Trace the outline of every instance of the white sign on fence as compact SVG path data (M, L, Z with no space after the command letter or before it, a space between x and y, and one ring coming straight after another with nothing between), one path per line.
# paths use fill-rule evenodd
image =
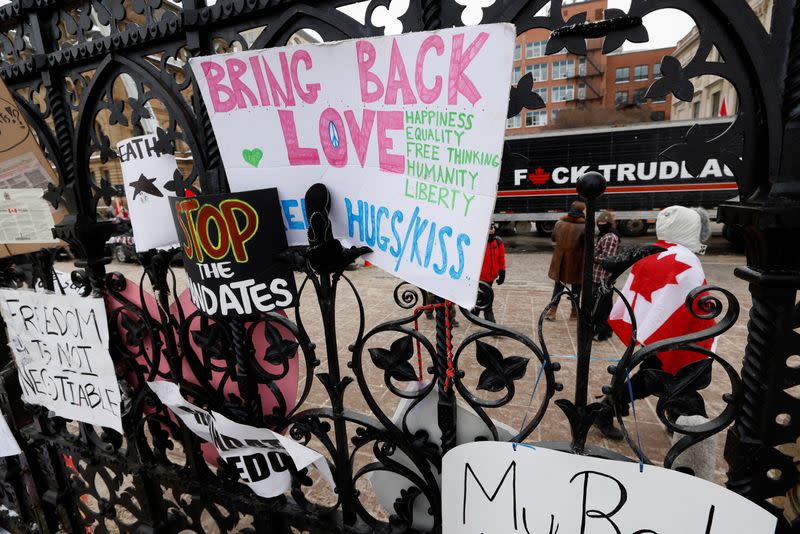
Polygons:
M490 219L494 208L505 129L515 32L511 24L496 24L331 43L302 45L195 58L189 60L211 119L232 191L278 187L290 245L307 242L304 196L309 186L322 181L331 192L331 215L334 235L348 244L370 246L374 252L366 258L386 271L469 308L475 301Z
M48 407L57 416L111 428L122 432L120 413L120 394L113 363L108 350L109 335L103 299L65 295L38 293L32 291L1 289L0 294L0 311L6 324L9 344L16 361L24 402Z
M170 381L147 382L165 406L169 407L199 438L213 443L221 458L238 471L241 481L245 483L258 495L264 497L275 497L291 489L290 461L298 470L313 466L331 488L335 487L328 463L321 454L290 439L267 429L238 424L216 412L204 410L186 401L180 394L180 387Z
M55 225L50 204L42 196L44 190L35 188L25 188L21 189L0 189L0 244L20 244L45 243L52 244L59 242L53 238L52 230ZM33 165L38 165L36 159L30 156Z
M0 412L0 457L14 456L21 454L20 448L3 414Z
M444 534L519 533L553 534L557 532L573 534L675 534L679 533L720 534L742 533L755 534L772 534L776 526L776 518L758 505L716 484L683 473L647 465L641 473L637 463L613 461L563 453L538 447L534 449L523 445L514 450L511 443L493 442L478 442L456 447L445 455L443 462L442 508Z
M136 251L141 252L154 248L177 245L178 239L168 198L175 195L175 191L167 189L165 185L172 180L177 167L175 158L172 154L162 153L156 149L157 135L149 134L123 140L117 144L117 148L135 243Z

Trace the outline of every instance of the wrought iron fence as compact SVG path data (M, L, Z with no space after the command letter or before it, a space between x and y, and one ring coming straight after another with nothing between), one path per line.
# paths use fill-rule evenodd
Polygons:
M592 284L589 272L579 309L577 380L569 390L558 379L560 366L550 358L540 316L537 340L463 310L459 311L477 330L457 342L452 337L451 306L442 302L425 303L414 287L398 286L394 300L409 315L375 326L345 268L364 250L343 250L327 237L286 255L302 279L300 293L319 306L318 312L298 303L292 319L281 313L214 321L182 302L170 264L176 251L154 251L141 255L142 274L138 282L107 270L106 242L116 225L97 216L100 203L110 205L115 190L103 172L116 157L112 141L121 133L156 132L160 151L174 153L182 163L170 186L178 193L226 191L226 180L206 110L200 100L186 59L222 51L284 45L301 31L314 30L326 41L383 34L372 14L394 4L378 0L366 3L364 23L342 12L343 1L308 4L267 0L219 0L209 7L201 0L90 1L16 0L0 9L0 41L3 47L2 73L61 179L45 196L70 212L54 231L76 254L75 291L105 297L111 327L112 353L124 399L123 434L49 416L44 409L21 405L13 362L4 350L0 406L23 444L24 455L2 460L3 526L16 531L224 531L292 532L441 530L439 474L442 456L458 443L459 401L467 404L489 432L469 439L524 441L540 424L555 394L567 390L557 402L573 432L569 442L547 445L571 452L621 458L585 441L601 405L589 402ZM794 144L800 107L800 25L795 1L776 0L771 31L765 29L744 0L632 0L629 11L609 10L601 23L586 23L585 13L564 21L561 0L501 0L482 8L482 22L513 21L519 33L538 27L553 31L546 51L586 54L586 38L604 38L603 53L648 38L641 17L666 8L682 9L697 21L699 48L688 65L667 57L647 96L692 99L692 78L709 73L733 82L741 103L731 128L708 140L689 133L685 143L670 148L665 156L686 160L689 171L698 174L710 154L729 166L737 176L742 202L721 207L720 217L748 233L748 266L736 273L749 280L754 297L742 378L725 360L695 344L728 330L738 318L738 302L723 288L701 288L690 296L689 308L720 322L710 331L641 348L631 340L620 362L609 370L609 385L602 391L613 401L633 458L649 461L626 427L621 402L628 374L664 350L683 348L702 352L731 381L724 411L702 427L680 427L669 410L670 403L703 387L696 376L665 382L656 410L666 427L686 435L662 459L666 467L689 446L729 428L726 450L729 487L781 514L772 501L798 483L798 468L776 447L800 436L797 399L789 391L800 382L800 372L789 356L798 353L796 292L800 284L798 247L788 247L800 224ZM156 377L175 381L192 403L219 411L235 421L279 430L327 455L337 486L337 494L321 495L318 481L295 469L291 494L273 499L260 499L238 481L238 473L205 453L201 442L177 422L143 384ZM515 386L532 360L541 370L540 402L515 433L501 430L490 415L520 394ZM405 32L460 25L464 6L453 1L413 0L397 19ZM409 428L406 418L397 419L375 395L367 370L377 370L388 393L414 407L433 395L439 436ZM37 284L54 291L52 252L6 261L2 285ZM384 515L366 500L359 485L379 471L406 481ZM335 303L347 293L355 301L355 338L342 340ZM543 105L526 81L511 89L509 116ZM588 175L579 187L589 204L585 231L591 243L595 199L602 194L603 181ZM302 369L296 398L287 397L277 385L295 363ZM503 356L493 338L516 340L528 353L524 356ZM310 312L322 315L323 340L310 339L304 320ZM465 359L474 358L482 369L476 390L464 379ZM436 316L432 339L415 325L427 310ZM353 410L347 394L355 389L366 409ZM312 391L323 391L327 402L316 405L308 401ZM328 217L323 207L311 207L309 220ZM492 301L492 289L483 287L479 308ZM725 62L707 61L714 46ZM740 158L729 147L744 146ZM355 461L362 452L371 460Z

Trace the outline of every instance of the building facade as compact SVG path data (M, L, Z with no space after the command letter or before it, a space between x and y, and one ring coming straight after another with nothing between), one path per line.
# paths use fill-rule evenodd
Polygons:
M689 102L673 99L671 119L676 120L686 120L710 118L735 115L738 109L738 97L735 89L728 81L716 76L705 75L697 77L691 79L694 86L694 98ZM695 57L699 44L699 33L695 27L687 35L678 42L674 55L682 65L686 65ZM747 0L751 7L766 28L770 28L772 20L773 0ZM707 59L710 62L724 62L717 49L713 47Z
M598 124L607 125L669 119L671 111L671 97L657 102L645 101L644 93L654 79L660 75L661 58L672 53L674 49L670 48L602 55L602 39L587 39L587 56L579 56L568 53L565 49L555 54L544 55L550 34L547 29L537 28L519 35L516 41L511 83L516 84L522 76L531 73L534 80L534 89L544 100L546 107L538 110L525 110L518 116L508 120L506 134L510 136L532 134L545 129L589 126ZM586 12L588 21L602 20L608 4L607 0L588 0L562 4L562 16L566 21L576 14Z

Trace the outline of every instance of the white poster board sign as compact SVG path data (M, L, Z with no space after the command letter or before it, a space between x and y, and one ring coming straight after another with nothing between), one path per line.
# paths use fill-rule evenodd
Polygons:
M55 225L50 204L42 198L43 190L35 188L24 188L22 189L0 189L0 244L59 243L53 236L52 230ZM31 156L31 161L38 166L38 161Z
M14 436L9 427L4 415L0 412L0 457L13 456L21 454L20 448Z
M311 184L324 183L331 193L332 232L347 245L365 245L374 249L367 259L386 271L466 307L474 306L490 220L495 202L507 112L515 32L512 24L495 24L338 42L273 48L189 59L209 114L232 191L278 187L290 246L307 242L304 196Z
M177 245L178 239L173 220L168 197L175 196L175 192L167 189L165 185L172 180L177 167L175 157L170 154L163 154L156 149L157 135L150 134L126 139L118 143L117 148L137 253L154 248Z
M325 458L319 453L268 429L251 427L233 422L217 412L204 410L186 401L180 394L179 386L171 382L158 381L147 383L164 405L170 408L192 432L202 439L213 443L220 456L239 473L241 481L248 485L257 495L268 498L278 496L291 489L291 475L288 462L292 461L298 470L310 467L314 467L331 488L335 487L329 466Z
M9 344L16 361L24 402L48 407L57 416L106 427L122 432L120 413L120 394L113 362L108 351L109 336L104 303L102 299L65 295L39 293L31 291L1 289L0 294L0 311L6 324Z
M646 465L641 473L638 463L606 460L520 445L515 451L511 443L478 442L456 447L446 454L443 461L443 533L448 534L467 534L524 532L537 533L611 534L616 533L665 534L691 533L706 534L773 534L777 519L766 510L741 496L713 483L675 471Z

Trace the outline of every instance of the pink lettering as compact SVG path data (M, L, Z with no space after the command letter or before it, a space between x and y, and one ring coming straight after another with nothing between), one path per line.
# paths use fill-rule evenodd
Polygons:
M299 144L293 112L288 110L278 110L278 113L288 155L289 162L291 166L308 165L319 165L320 161L317 149L300 147Z
M388 130L402 130L404 125L403 111L377 111L377 124L379 167L384 171L399 174L404 173L405 163L405 157L401 155L388 153L393 147L393 140L386 135Z
M257 86L262 106L268 106L270 102L269 96L266 83L264 77L259 61L259 56L255 55L250 57L249 60Z
M423 72L424 72L424 64L427 52L431 49L436 50L436 55L441 56L444 52L444 43L442 38L437 35L431 35L424 40L418 52L416 63L415 76L415 85L421 101L427 104L434 102L441 94L442 86L442 76L436 75L434 79L434 84L432 88L428 88L425 84Z
M258 102L253 92L246 84L241 81L241 77L247 72L247 66L245 62L239 59L231 58L225 61L231 85L237 105L241 109L247 109L247 102L245 102L245 94L250 101L251 105L256 106Z
M230 112L237 104L233 89L219 82L225 78L225 68L212 61L204 61L201 65L208 87L213 107L215 112ZM220 93L226 95L227 99L223 101L220 97Z
M396 104L398 91L402 91L403 104L416 104L417 101L412 90L401 53L397 44L396 39L393 39L389 67L389 75L386 87L385 100L385 104Z
M307 72L312 66L312 60L310 54L304 50L299 50L292 55L291 64L292 78L294 87L300 98L304 103L311 104L316 102L318 94L321 88L320 83L308 84L303 88L300 83L298 73L298 65L301 61L304 65Z
M356 42L356 52L362 102L369 103L377 101L383 93L384 87L378 76L370 71L375 62L376 56L376 51L373 45L367 41L360 40ZM371 92L369 86L370 82L375 85L375 90Z
M351 139L362 168L364 167L372 129L375 119L376 114L374 110L362 109L362 121L360 129L354 114L350 109L344 112L345 119L347 123Z
M448 105L457 105L458 93L463 94L473 106L481 97L481 96L474 84L467 76L465 72L471 62L476 56L488 38L488 33L482 31L478 36L469 46L466 51L462 51L464 37L463 33L454 35L452 41L452 49L448 82Z
M281 67L284 83L284 87L282 87L273 73L265 58L264 61L264 69L267 77L271 92L274 106L280 106L282 100L284 106L294 106L296 103L292 89L288 63L284 52L280 52L280 59Z
M342 167L346 165L347 161L347 140L343 121L339 113L332 108L327 108L321 113L319 121L319 132L321 145L326 158L331 165L335 167Z

